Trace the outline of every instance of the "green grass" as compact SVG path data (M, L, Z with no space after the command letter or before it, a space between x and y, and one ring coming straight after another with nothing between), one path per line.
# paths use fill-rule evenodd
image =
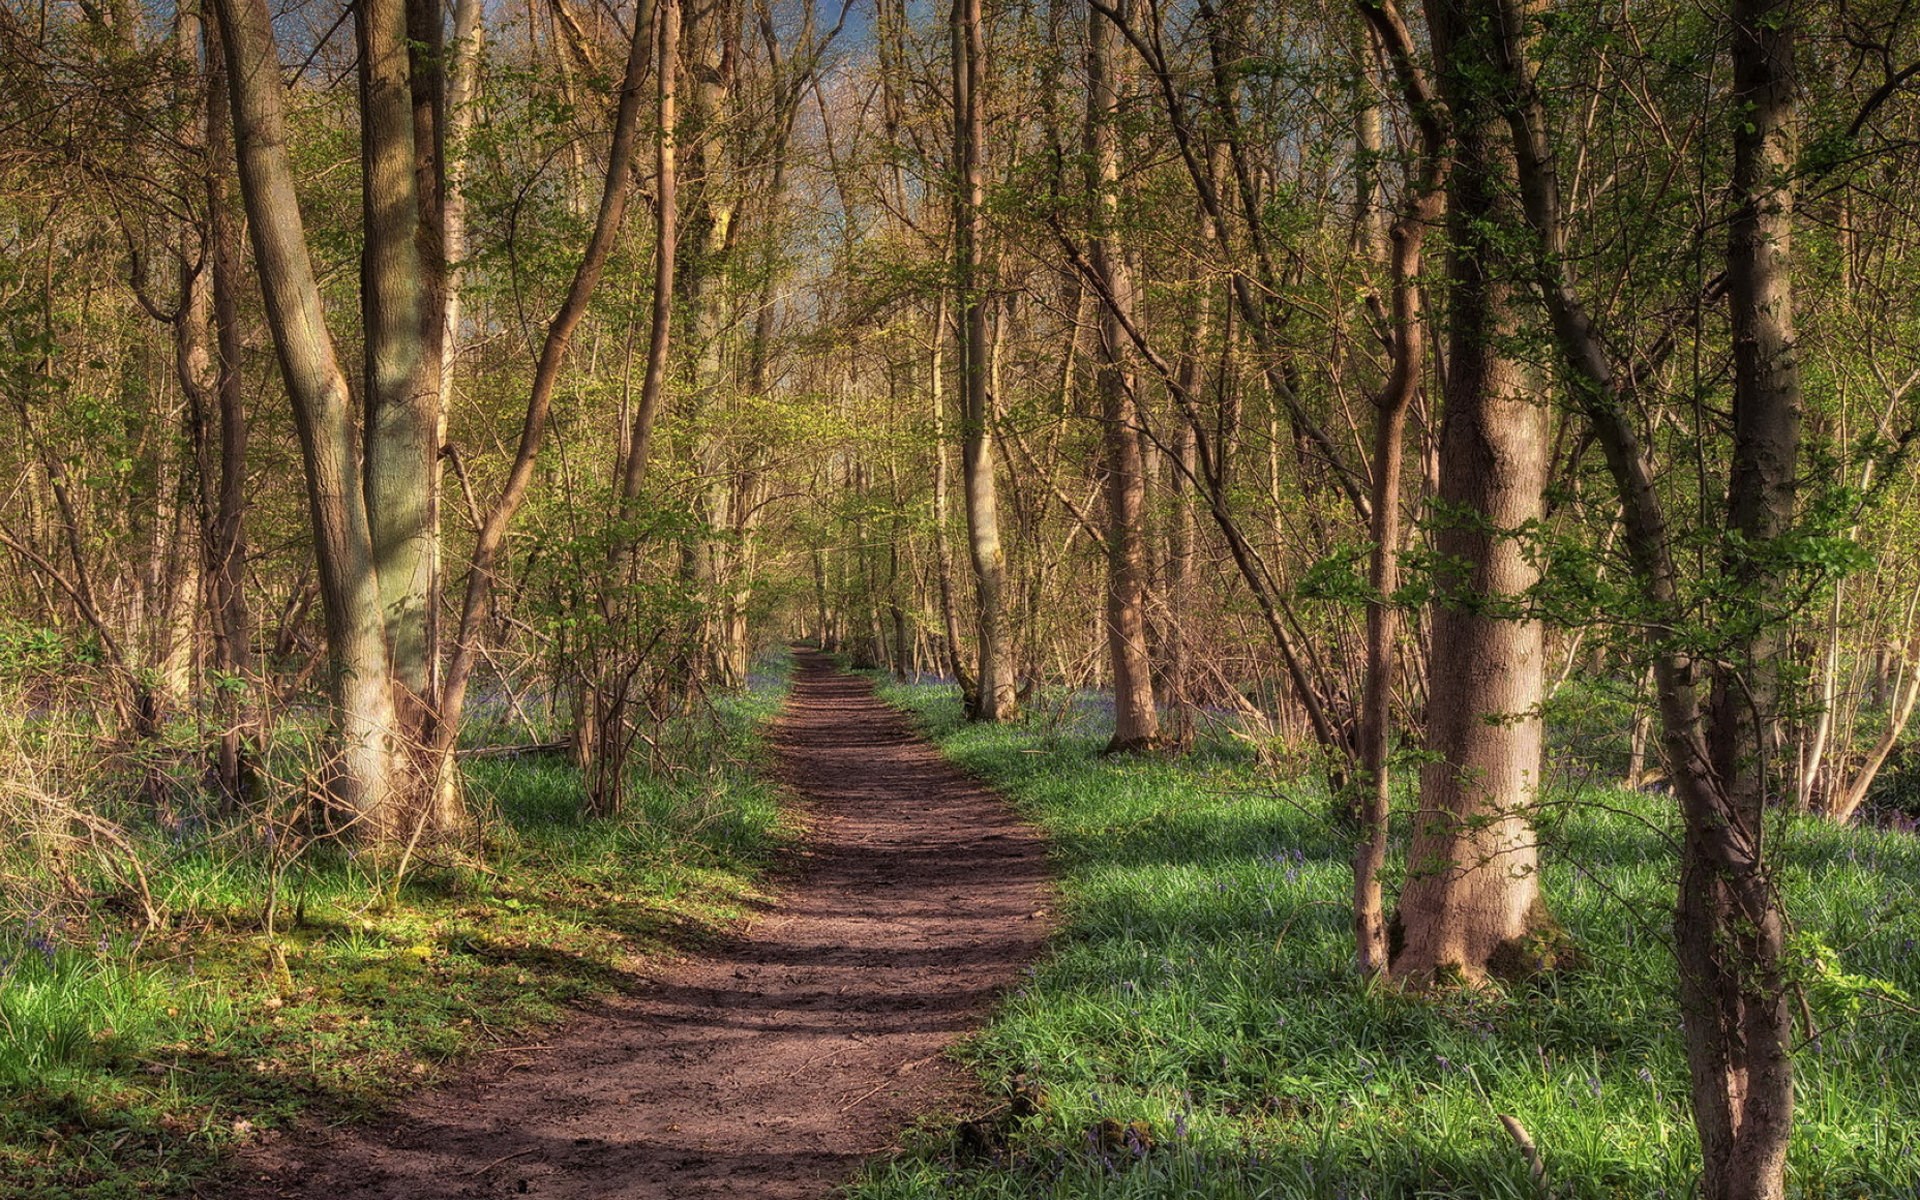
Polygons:
M627 813L615 820L582 820L578 774L558 755L468 762L469 797L484 819L486 850L478 860L420 864L397 895L353 855L314 852L285 875L274 934L265 931L268 850L234 831L141 830L156 899L169 918L164 928L140 936L114 897L50 914L9 913L0 928L0 1197L168 1195L218 1175L224 1154L256 1132L306 1114L332 1121L370 1114L400 1093L488 1046L532 1042L573 1003L619 985L635 954L694 943L744 916L774 850L788 835L774 791L754 770L765 722L778 708L782 687L769 685L722 701L708 769L638 782Z
M1660 798L1599 789L1556 796L1543 813L1546 894L1584 955L1578 969L1505 990L1420 996L1360 984L1350 968L1345 854L1313 786L1261 781L1245 754L1219 745L1183 761L1102 758L1093 722L1006 729L964 725L951 688L899 686L886 695L920 716L953 760L1001 786L1053 839L1065 926L1054 951L962 1050L992 1094L1018 1071L1046 1090L1047 1104L999 1149L968 1154L945 1130L926 1129L910 1153L871 1168L853 1193L861 1200L919 1197L1532 1197L1538 1193L1496 1113L1516 1115L1543 1152L1555 1197L1688 1197L1696 1171L1667 928L1672 892L1671 815ZM1811 981L1808 998L1823 1036L1799 1053L1799 1127L1791 1157L1791 1194L1801 1197L1913 1197L1920 1185L1920 1021L1830 977ZM1801 823L1783 834L1786 885L1799 930L1839 950L1839 967L1920 995L1919 845L1911 836ZM1146 1122L1154 1147L1101 1148L1094 1133L1103 1119Z

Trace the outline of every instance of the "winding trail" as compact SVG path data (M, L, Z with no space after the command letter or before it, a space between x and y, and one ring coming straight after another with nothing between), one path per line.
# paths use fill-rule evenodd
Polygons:
M238 1164L245 1186L222 1195L330 1200L517 1195L612 1200L717 1196L823 1198L868 1156L887 1150L914 1116L964 1097L968 1082L941 1051L981 1021L991 1001L1043 947L1050 901L1043 846L996 794L952 767L861 679L838 672L823 655L801 653L789 703L772 731L782 781L805 803L811 829L793 881L773 909L728 946L646 972L626 991L546 1038L546 1051L503 1055L453 1084L415 1097L387 1123L266 1144Z

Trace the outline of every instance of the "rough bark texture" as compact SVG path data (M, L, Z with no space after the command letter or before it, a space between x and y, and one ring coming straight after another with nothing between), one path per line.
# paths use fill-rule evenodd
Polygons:
M437 337L431 351L428 342L441 317L430 301L428 273L420 242L421 210L406 0L362 0L356 5L362 114L363 222L362 294L366 424L364 490L382 613L403 738L416 736L432 703L427 628L433 553L430 490L437 450L439 414Z
M673 341L673 321L679 239L679 146L680 46L684 11L681 0L658 0L654 13L656 85L656 186L657 206L653 291L646 365L641 394L629 432L627 459L618 466L615 518L624 524L636 517L645 485L654 428L665 398ZM631 699L627 691L635 675L622 637L637 640L643 632L624 629L614 599L629 583L640 548L631 528L621 528L612 540L601 603L607 639L580 684L575 712L574 751L586 780L589 811L605 816L618 810L623 801L626 750L631 740L627 716Z
M1011 720L1018 710L1006 611L1007 569L999 531L989 373L988 311L981 248L986 230L984 170L984 103L981 89L985 72L985 39L980 0L955 0L951 13L955 155L957 166L955 277L961 311L959 366L962 389L963 482L971 558L976 582L977 688L971 717L992 722Z
M1683 818L1682 874L1676 916L1676 942L1694 1117L1703 1153L1702 1195L1713 1200L1779 1200L1792 1116L1790 1020L1781 962L1784 918L1763 854L1765 704L1740 711L1723 702L1701 704L1702 663L1685 644L1662 637L1651 663L1662 723L1662 748ZM1791 228L1792 22L1783 3L1735 5L1734 203L1727 282L1735 332L1735 462L1729 498L1729 575L1738 583L1734 603L1762 606L1748 621L1749 638L1715 681L1722 695L1731 695L1756 646L1770 646L1778 620L1764 606L1783 591L1764 569L1758 543L1777 535L1791 520L1799 402L1788 266ZM1679 628L1686 616L1673 547L1652 461L1631 419L1634 375L1618 368L1567 274L1566 235L1546 122L1527 54L1524 10L1512 0L1495 0L1489 22L1505 39L1493 69L1512 93L1508 109L1527 215L1537 239L1537 273L1561 349L1620 496L1628 553L1643 590L1650 629ZM1678 341L1666 335L1634 356L1641 376L1653 374ZM1771 689L1769 668L1761 666L1759 687Z
M445 464L452 450L448 440L448 410L453 397L461 342L463 263L468 254L465 185L469 168L467 145L477 114L479 64L485 33L480 0L455 0L452 45L446 49L442 84L444 97L435 122L438 194L436 212L423 215L423 240L439 248L430 258L439 269L435 285L438 324L437 414L436 447L429 490L429 514L432 556L427 628L431 694L435 697L435 738L446 706L440 600L445 591L444 507L441 493ZM416 101L416 140L420 126Z
M1174 509L1169 522L1165 628L1164 655L1167 699L1173 713L1175 745L1183 751L1192 747L1196 735L1194 693L1195 564L1198 529L1190 480L1195 470L1194 430L1188 422L1178 421L1169 455L1174 468L1170 473ZM1189 353L1180 364L1189 386L1197 386L1198 355ZM1205 310L1196 316L1196 330L1204 329Z
M937 584L943 635L944 666L963 690L971 709L978 684L968 672L955 592L953 554L948 532L950 521L950 467L946 436L943 348L948 307L945 292L936 300L929 351L929 392L933 439L932 502L935 533L934 542Z
M704 674L724 673L720 657L727 547L730 439L724 433L728 356L724 353L727 330L736 323L737 300L730 266L744 210L730 144L735 132L734 64L738 61L740 23L729 5L695 6L685 9L682 42L686 72L679 188L687 200L680 231L680 252L676 273L677 315L684 333L687 378L685 419L695 428L712 431L689 446L696 476L705 481L692 508L700 530L682 546L682 571L691 595L699 597L706 614L698 625L699 649L692 657L692 670Z
M1108 751L1152 749L1160 737L1147 639L1147 568L1143 529L1146 487L1143 457L1132 419L1134 382L1128 364L1130 352L1114 308L1132 306L1132 281L1116 231L1120 149L1116 123L1120 114L1120 97L1116 86L1112 24L1094 9L1088 11L1086 155L1094 232L1089 249L1090 266L1116 304L1100 306L1097 382L1102 408L1107 504L1107 638L1115 701L1115 728Z
M1510 200L1514 158L1484 71L1497 33L1459 0L1430 0L1427 11L1443 94L1453 121L1454 153L1449 180L1449 351L1434 548L1439 558L1429 664L1427 751L1399 915L1404 939L1391 967L1396 975L1418 980L1453 971L1469 980L1483 977L1502 951L1524 939L1540 918L1537 855L1527 813L1540 779L1544 650L1541 624L1520 611L1536 573L1515 531L1541 515L1549 461L1546 416L1527 370L1503 350L1516 325L1511 236L1521 217Z
M1372 41L1386 51L1422 133L1422 163L1397 220L1382 232L1391 282L1392 354L1389 375L1372 399L1375 410L1370 497L1370 554L1364 688L1361 700L1357 754L1353 907L1357 969L1365 976L1388 970L1390 948L1381 881L1387 858L1391 793L1391 705L1400 615L1393 596L1400 586L1401 488L1406 418L1418 393L1426 359L1424 293L1420 283L1426 230L1438 220L1445 206L1444 182L1451 149L1444 114L1426 74L1415 65L1413 41L1396 4L1388 1L1360 7L1373 32ZM1378 130L1362 124L1359 140L1378 139ZM1362 213L1362 227L1372 226L1371 208ZM1372 186L1363 179L1360 193L1365 196Z
M652 433L664 396L671 346L673 309L678 243L678 63L682 13L680 0L659 0L656 8L657 120L655 183L658 207L655 233L653 293L645 374L629 437L629 453L620 473L619 492L625 513L642 492L650 453Z
M399 834L393 803L395 715L382 610L371 537L358 470L361 454L348 383L326 324L320 292L312 268L287 149L285 97L270 15L263 0L219 0L217 7L226 54L239 175L265 304L301 443L328 638L331 694L339 748L331 785L334 796L373 840Z
M1343 765L1352 748L1345 731L1337 727L1325 700L1323 683L1291 626L1289 603L1258 546L1247 537L1232 509L1232 466L1239 422L1237 393L1230 387L1223 388L1211 423L1200 398L1146 336L1130 311L1102 287L1083 258L1068 247L1075 266L1110 310L1140 358L1167 389L1194 432L1197 470L1188 477L1203 489L1209 514L1227 543L1238 572L1255 599L1318 745L1329 754L1329 780L1336 791L1346 787ZM1229 232L1215 177L1232 161L1231 147L1207 147L1189 112L1184 86L1160 46L1158 37L1142 36L1121 12L1097 0L1089 0L1143 59L1160 95L1200 207L1199 235L1216 244L1229 262L1242 257ZM1257 331L1264 327L1262 307L1247 276L1237 269L1229 276L1230 292L1264 357L1271 358ZM1220 107L1230 110L1236 105L1233 74L1223 59L1229 50L1216 39L1212 45L1217 61L1216 83ZM1278 369L1265 374L1281 401L1295 402ZM1367 497L1357 492L1357 506L1364 519ZM1338 447L1328 446L1329 461L1339 465ZM1300 413L1304 429L1319 430ZM1199 14L1210 18L1217 15L1204 7Z
M1734 360L1734 421L1725 567L1744 612L1743 638L1716 666L1708 714L1708 757L1719 788L1686 813L1680 893L1675 925L1695 1118L1704 1157L1703 1195L1716 1200L1775 1200L1784 1194L1785 1161L1792 1121L1791 1011L1784 969L1784 921L1763 856L1764 822L1772 792L1768 741L1778 698L1776 659L1784 652L1786 571L1768 549L1793 524L1801 407L1791 282L1794 18L1786 0L1734 0L1733 203L1727 271ZM1730 858L1718 852L1730 831L1745 852Z
M243 340L237 305L241 276L237 233L229 208L228 171L232 156L231 117L224 94L226 71L216 22L203 24L208 66L207 146L210 159L206 174L208 290L214 336L213 393L217 416L217 448L203 438L200 469L203 502L205 576L213 646L212 665L237 683L219 691L222 722L215 772L218 789L230 802L244 799L251 790L251 756L258 737L258 708L253 696L252 622L243 587L246 540L244 531L247 423L241 375Z

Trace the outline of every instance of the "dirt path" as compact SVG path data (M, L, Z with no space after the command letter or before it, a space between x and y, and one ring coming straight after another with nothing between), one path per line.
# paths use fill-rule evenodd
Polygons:
M783 779L810 806L812 834L796 880L769 914L721 952L665 965L632 989L545 1039L549 1051L502 1057L461 1081L416 1098L388 1124L266 1145L241 1164L247 1196L339 1199L532 1195L600 1200L699 1196L823 1197L871 1154L886 1150L913 1116L964 1094L967 1081L940 1051L980 1021L993 998L1040 949L1048 928L1043 848L995 794L955 770L862 680L838 673L822 656L802 654L791 699L773 734Z

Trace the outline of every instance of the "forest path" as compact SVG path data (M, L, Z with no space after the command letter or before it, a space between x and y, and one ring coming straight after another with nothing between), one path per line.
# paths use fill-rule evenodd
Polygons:
M772 909L730 944L680 961L648 961L633 987L545 1038L545 1051L501 1054L462 1080L412 1098L389 1122L270 1143L242 1158L239 1195L333 1200L528 1195L601 1200L708 1196L823 1197L855 1172L863 1158L888 1149L914 1116L966 1095L966 1075L940 1052L981 1020L991 1001L1043 947L1049 891L1043 846L994 792L955 769L862 679L841 673L821 654L801 653L790 698L772 733L781 780L805 805L809 831L794 878Z

